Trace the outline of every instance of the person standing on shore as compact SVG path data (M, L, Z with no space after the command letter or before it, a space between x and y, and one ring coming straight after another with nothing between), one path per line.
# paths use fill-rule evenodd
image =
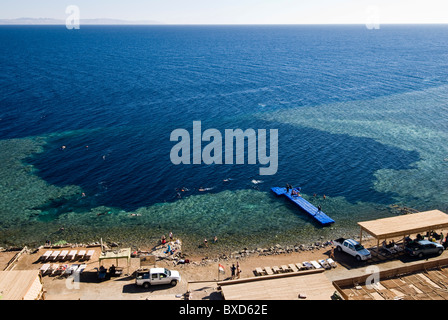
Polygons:
M334 259L334 247L332 247L330 253L330 258L333 259Z
M231 271L231 279L233 280L235 277L235 273L236 269L235 264L232 264Z
M237 262L236 271L236 276L238 280L240 277L241 271L240 267L239 262Z

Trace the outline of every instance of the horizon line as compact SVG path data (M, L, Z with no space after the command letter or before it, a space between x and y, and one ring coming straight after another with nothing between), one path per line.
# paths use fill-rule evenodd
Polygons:
M351 25L355 26L360 25L364 26L366 23L357 22L349 23L348 22L342 23L325 22L307 23L166 23L158 22L150 23L126 21L122 23L80 23L80 25L91 26L99 25L110 26L184 26L297 26L301 25L305 26L332 25L336 26ZM53 23L7 23L0 20L0 26L48 26L52 25L55 26L65 26L66 24L61 22ZM390 25L448 25L448 22L389 22L385 23L380 23L379 26Z
M193 23L195 22L187 23L174 22L168 23L155 20L128 20L116 18L85 18L80 20L80 25L108 25L112 26L127 25L163 25L167 26L172 25L189 26L187 25L198 26L202 25L207 26L248 26L252 25L257 26L263 25L266 26L270 25L274 26L289 25L291 26L296 25L366 25L366 22L320 22L322 21L301 23L302 22L288 23L238 23ZM29 17L20 17L18 18L0 18L0 25L28 25L32 26L45 25L66 25L66 20L58 18L45 18L41 17L37 18ZM378 25L446 25L448 22L395 22L379 22Z

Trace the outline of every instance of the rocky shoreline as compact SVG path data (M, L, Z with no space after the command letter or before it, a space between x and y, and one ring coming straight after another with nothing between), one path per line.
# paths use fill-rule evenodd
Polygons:
M250 257L265 256L272 256L297 252L295 253L319 250L333 247L333 240L320 241L316 241L312 243L290 245L292 244L277 244L267 247L260 247L253 249L246 247L239 250L234 250L228 253L212 253L202 252L186 253L182 251L182 242L179 238L164 244L160 243L149 249L139 248L135 246L131 246L131 257L139 257L147 255L155 256L156 261L162 261L171 262L177 264L190 260L193 265L206 265L210 263L223 262L228 262L232 260L243 260ZM36 248L27 248L31 252L36 252L40 249L58 249L76 247L94 248L103 246L103 250L108 251L121 247L125 244L118 242L93 242L89 243L68 243L57 245L42 245ZM0 251L20 251L24 247L9 247L7 248L0 248ZM363 236L363 240L368 240L373 237L368 236ZM169 244L172 252L166 252ZM359 240L359 237L351 237L356 240Z
M244 260L251 257L273 256L285 254L305 252L312 252L326 248L331 249L333 246L333 240L327 240L325 241L318 241L308 244L282 245L278 244L267 247L259 247L255 249L250 249L246 247L240 250L235 250L229 253L220 253L212 255L202 254L195 254L191 255L181 252L171 255L166 255L160 254L156 255L158 261L164 260L176 264L183 260L192 258L191 264L205 266L212 263L223 262L229 262L233 260ZM369 236L363 236L363 241L373 239ZM359 241L359 237L351 237L354 239Z

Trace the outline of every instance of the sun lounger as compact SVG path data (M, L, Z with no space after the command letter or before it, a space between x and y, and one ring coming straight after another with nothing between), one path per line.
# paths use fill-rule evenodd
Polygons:
M264 267L264 270L267 275L272 275L274 274L273 270L269 267Z
M66 258L69 252L67 251L69 250L63 250L59 256L58 255L58 259L61 261L64 261Z
M298 269L294 264L290 264L288 265L291 271L293 272L297 272L298 270Z
M312 269L316 269L315 268L310 262L306 261L305 261L302 263L304 267L308 270Z
M280 270L281 268L281 272L286 272L284 273L289 272L291 271L289 267L286 265L281 265Z
M45 264L41 266L40 270L39 270L42 276L46 274L49 270L51 266L51 264Z
M80 274L86 269L87 265L88 264L81 264L74 272L78 274Z
M319 261L318 259L318 263L324 268L327 269L331 269L331 267L329 263L324 259L320 259Z
M49 269L50 275L53 275L58 268L59 268L59 264L52 264L51 268Z
M383 243L382 248L385 251L390 254L396 254L397 252L395 248L395 246L391 246L389 247Z
M266 274L265 271L264 271L260 268L256 268L254 271L255 275L257 276L261 276Z
M299 271L302 270L306 269L301 263L297 263L295 264Z
M53 251L49 250L51 251L47 251L41 256L40 260L45 261L47 261L50 257L52 255Z
M72 264L71 266L67 268L64 274L65 275L70 275L74 273L79 267L79 264Z
M314 267L315 269L319 269L323 267L316 261L310 261L310 262Z
M93 257L93 256L95 252L94 250L90 250L87 252L86 259L89 260Z
M276 274L280 273L281 271L279 267L277 266L273 266L272 269L272 271Z
M69 260L75 260L75 259L77 255L77 250L71 250L67 257Z
M327 261L330 265L331 267L336 268L337 266L336 262L332 259L330 258L328 258Z
M62 251L55 251L51 254L50 259L50 260L55 261L61 252Z
M77 258L81 260L82 260L84 259L86 254L86 250L80 250L78 254L77 253Z
M67 263L62 265L58 266L58 268L53 271L52 275L60 275L64 274L68 267Z
M264 269L268 276L269 275L273 275L274 274L273 270L269 267L264 267Z

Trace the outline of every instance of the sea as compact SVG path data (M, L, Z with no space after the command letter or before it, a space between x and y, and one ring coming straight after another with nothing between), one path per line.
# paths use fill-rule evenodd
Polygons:
M0 26L0 246L40 245L48 241L56 243L116 242L121 245L154 247L162 236L171 232L182 240L186 251L204 253L328 241L335 237L359 235L358 222L403 214L409 210L448 210L448 25L381 25L380 29L370 29L363 25L211 25L95 26L81 25L79 30L58 26ZM228 129L278 130L278 169L274 175L260 175L261 164L235 164L173 164L169 153L177 143L170 138L174 130L183 129L192 134L194 121L200 121L202 130L215 129L223 133ZM323 227L284 198L275 196L269 188L288 184L301 188L304 197L336 221L331 226ZM208 249L202 244L208 238Z

